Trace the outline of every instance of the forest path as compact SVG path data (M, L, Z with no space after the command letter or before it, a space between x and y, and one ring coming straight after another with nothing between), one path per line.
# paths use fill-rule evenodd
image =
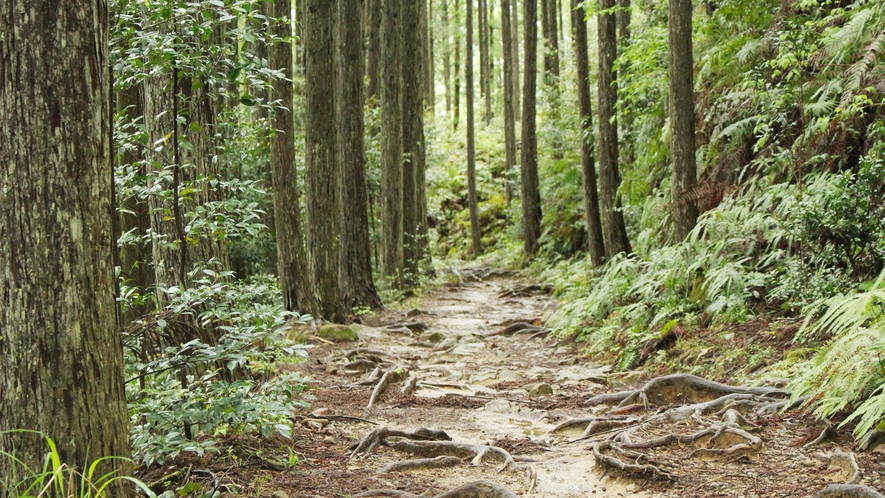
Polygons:
M444 431L457 443L498 446L537 471L533 494L542 497L649 496L634 484L617 482L602 476L586 443L567 444L568 438L547 434L559 421L591 413L581 405L588 396L606 389L602 383L611 383L616 378L571 350L529 328L511 335L499 333L514 323L524 322L537 327L556 305L544 286L533 286L490 270L468 271L464 283L440 288L421 299L419 308L406 311L387 311L372 320L372 327L355 325L359 342L325 346L310 355L309 373L321 385L310 408L317 419L331 420L300 446L305 457L315 459L298 487L297 496L347 496L374 489L393 489L417 495L429 491L432 495L475 480L487 479L524 496L532 486L526 470L509 469L499 473L501 462L490 459L474 467L468 458L454 467L378 473L385 465L416 457L382 446L350 460L347 448L378 426L406 432L424 428ZM415 394L402 394L403 378L393 385L367 410L376 381L355 385L370 375L375 363L385 371L408 372L418 378ZM346 417L357 417L373 421L377 426Z

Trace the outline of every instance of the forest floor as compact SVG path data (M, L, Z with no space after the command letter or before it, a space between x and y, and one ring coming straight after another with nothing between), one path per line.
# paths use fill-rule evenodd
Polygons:
M501 486L492 494L448 494L444 496L509 496L504 487L519 496L560 497L736 497L811 496L830 483L842 483L854 478L881 490L885 485L885 461L872 453L851 453L854 443L847 431L833 431L828 441L805 448L826 426L799 413L765 410L777 404L777 390L728 394L736 404L724 406L715 387L692 384L678 377L663 389L639 372L614 372L581 354L574 344L560 344L540 326L556 305L546 286L531 285L501 271L468 272L462 284L443 287L422 298L415 309L386 311L355 327L359 340L341 343L318 342L308 361L296 367L314 379L317 387L309 411L299 415L294 441L230 441L228 454L241 457L187 462L180 458L172 467L207 470L187 472L202 481L204 489L227 489L225 496L322 497L379 496L432 496L483 479ZM638 390L645 384L648 403L622 398L592 398L600 394ZM387 465L422 457L416 468L382 471ZM616 435L619 447L594 446L595 441L608 441ZM390 384L382 393L377 388L379 371ZM351 451L361 441L379 446ZM668 435L651 449L642 444ZM402 392L412 376L415 392ZM594 449L608 464L597 465ZM626 465L626 471L611 468L619 462ZM376 389L379 393L371 408L367 408ZM715 406L700 406L711 400Z

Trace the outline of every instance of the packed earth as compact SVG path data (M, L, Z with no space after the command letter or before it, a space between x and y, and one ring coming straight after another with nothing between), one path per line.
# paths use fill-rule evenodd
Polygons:
M294 416L298 427L292 442L278 437L270 441L231 439L222 454L202 459L182 456L170 465L149 469L142 478L151 483L199 483L203 490L250 496L295 497L443 496L638 497L722 497L879 496L859 483L880 488L885 484L885 466L875 451L857 452L850 434L794 411L784 411L789 395L777 385L733 386L682 374L648 377L640 371L617 372L586 357L574 344L557 340L541 325L556 305L547 286L526 283L507 272L482 268L460 272L460 283L442 287L408 309L388 310L350 327L303 328L297 331L316 345L307 362L294 366L310 376L316 387L310 408Z

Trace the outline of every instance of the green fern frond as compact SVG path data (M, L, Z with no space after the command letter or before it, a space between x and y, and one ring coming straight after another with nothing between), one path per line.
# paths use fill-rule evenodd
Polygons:
M825 43L825 52L831 59L831 63L841 64L850 57L856 47L863 44L863 38L869 21L876 14L878 9L874 7L862 9L853 14L850 20L840 29L834 32L831 36Z

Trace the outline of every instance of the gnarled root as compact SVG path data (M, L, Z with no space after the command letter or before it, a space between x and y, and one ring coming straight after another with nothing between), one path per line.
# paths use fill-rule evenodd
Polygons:
M830 453L822 453L814 456L814 458L830 466L838 467L843 472L846 477L845 484L852 485L859 483L861 479L862 475L854 454L837 450Z
M366 410L370 410L381 395L384 393L391 383L397 382L403 379L406 374L404 370L393 370L385 373L381 378L374 389L367 406Z
M765 387L750 388L743 386L732 386L708 380L689 374L674 374L654 378L637 391L633 391L623 398L618 407L622 407L642 402L647 409L650 404L662 405L686 399L694 403L706 402L718 399L728 395L752 395L773 398L781 398L788 397L789 393L780 389Z
M609 441L596 442L592 447L592 450L597 463L602 466L615 469L632 474L644 475L650 477L672 480L673 476L667 471L662 468L665 464L655 461L640 453L624 449L616 444ZM614 452L618 456L612 456L605 453L608 452ZM637 462L638 463L626 463L625 460Z
M486 480L481 480L468 483L434 496L432 498L518 498L518 495L504 487ZM381 489L379 490L373 490L353 495L353 498L385 497L408 498L431 498L428 493L420 495L415 495L396 490Z
M444 468L456 466L462 463L462 459L451 456L440 456L435 458L428 458L408 460L396 462L388 465L377 472L382 474L401 471Z
M386 438L390 437L396 437L417 440L451 441L451 437L443 431L422 428L411 432L392 430L386 427L379 427L370 432L359 441L350 447L351 453L351 458L362 453L369 453L378 446L387 444Z
M867 486L838 484L832 484L816 494L814 498L885 498L885 496L873 489Z

